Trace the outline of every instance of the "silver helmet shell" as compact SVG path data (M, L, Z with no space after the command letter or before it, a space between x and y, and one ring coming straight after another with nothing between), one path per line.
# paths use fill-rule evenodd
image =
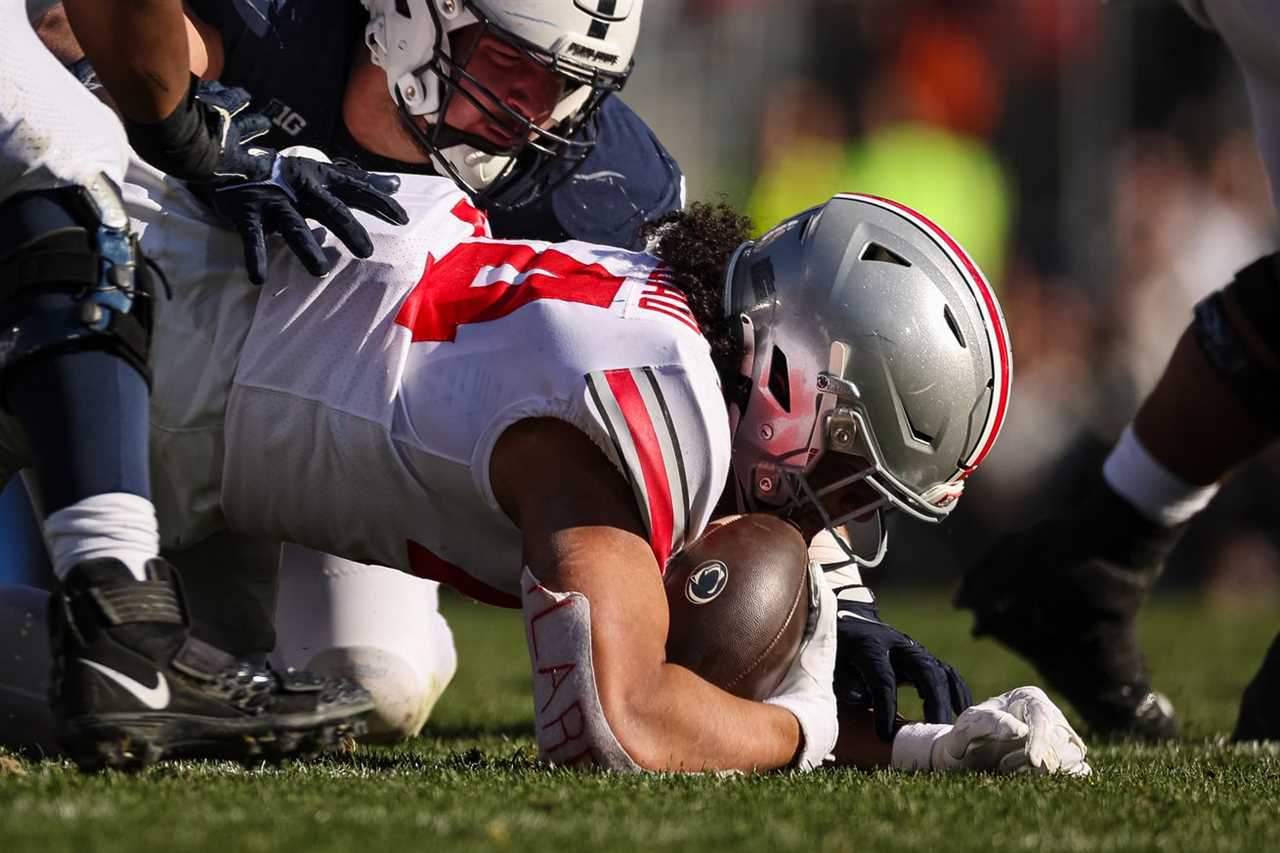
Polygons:
M874 196L843 194L785 221L735 253L726 277L724 309L741 323L744 356L740 397L730 405L734 424L733 466L744 504L792 510L813 503L830 529L874 517L878 534L871 553L850 553L860 563L873 566L883 556L886 540L880 511L891 506L927 521L939 521L951 511L967 477L991 450L1007 412L1012 375L1010 340L994 291L965 251L941 228L907 206ZM809 482L814 470L827 453L846 454L861 462L854 473L815 489ZM836 517L827 512L826 498L860 481L871 487L879 499Z

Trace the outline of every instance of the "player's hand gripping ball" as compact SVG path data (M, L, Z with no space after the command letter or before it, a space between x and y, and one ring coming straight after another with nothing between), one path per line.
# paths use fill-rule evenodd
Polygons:
M797 655L808 618L810 602L807 543L792 526L770 515L751 513L713 528L670 560L664 576L670 615L667 649L668 661L688 668L716 686L743 698L762 700L772 694Z

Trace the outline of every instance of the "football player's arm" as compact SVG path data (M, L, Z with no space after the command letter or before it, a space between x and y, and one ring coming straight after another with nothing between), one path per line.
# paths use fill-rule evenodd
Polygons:
M626 481L585 434L563 421L535 419L518 422L504 433L493 452L489 474L499 503L522 531L525 563L546 590L582 593L589 601L592 662L599 699L611 732L634 763L651 770L768 769L790 765L802 748L798 718L780 707L739 699L711 685L687 669L666 662L668 611L660 572Z
M65 11L76 39L125 117L134 121L156 122L170 115L188 92L190 77L190 57L186 21L180 0L64 0Z
M188 10L185 15L184 23L187 45L188 65L190 72L205 79L217 79L224 65L223 43L221 33L214 27L205 23ZM65 66L73 66L86 58L86 52L69 21L66 7L60 2L50 7L33 25L38 36L47 49ZM112 97L108 102L115 109L116 103ZM100 95L105 94L104 90L98 89ZM186 85L185 77L181 84Z

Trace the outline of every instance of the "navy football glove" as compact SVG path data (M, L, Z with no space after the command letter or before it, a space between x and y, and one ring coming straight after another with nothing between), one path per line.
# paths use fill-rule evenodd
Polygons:
M841 600L838 605L837 624L837 663L835 673L835 692L838 700L858 708L872 707L877 735L885 742L892 742L894 736L898 684L905 683L913 684L923 701L926 723L952 723L956 715L974 703L965 681L954 668L938 659L922 645L881 620L875 603Z
M216 211L235 226L242 238L249 277L256 285L265 282L267 261L266 234L279 233L311 275L324 275L332 266L305 220L313 219L331 231L356 257L369 257L373 246L365 228L354 217L349 208L361 209L391 223L402 225L409 221L405 210L390 197L399 187L398 176L370 174L351 164L337 165L305 157L280 155L273 150L247 144L270 129L267 118L246 111L251 96L244 90L204 82L195 98L204 108L221 116L226 142L207 195Z
M247 111L252 97L244 89L226 87L215 81L202 81L192 74L188 92L169 116L159 122L136 122L126 118L124 122L131 146L149 163L169 175L190 182L206 183L227 175L264 177L270 174L271 160L256 154L263 149L249 149L246 143L270 131L271 123L267 117Z
M332 266L306 222L309 217L330 230L357 257L369 257L373 247L366 229L354 217L350 208L360 209L393 224L405 225L409 216L390 196L399 188L398 176L371 174L350 164L336 165L304 157L282 156L272 149L249 144L270 130L271 124L265 116L248 111L252 96L243 88L229 88L215 81L199 81L194 77L188 97L168 119L153 125L128 124L130 139L145 159L168 173L188 180L199 194L241 234L249 277L256 285L265 282L267 262L266 235L278 232L312 275L324 275Z
M300 156L281 155L269 150L270 168L265 177L225 177L213 183L207 196L216 211L235 226L242 238L249 277L256 285L265 282L267 261L266 234L279 233L311 275L324 275L332 266L305 220L312 219L327 228L357 257L366 258L372 253L372 243L366 230L353 215L350 208L362 209L389 223L402 225L408 222L407 212L390 196L400 187L397 176L368 173L351 164L333 164Z

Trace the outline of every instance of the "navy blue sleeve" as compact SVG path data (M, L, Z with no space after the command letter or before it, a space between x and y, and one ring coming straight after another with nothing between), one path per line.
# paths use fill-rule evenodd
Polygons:
M512 211L490 211L490 223L495 236L552 240L573 239L630 249L641 249L643 226L684 205L684 178L679 166L640 117L615 96L604 102L593 128L597 141L589 157L572 175L539 200Z
M277 148L305 144L333 153L335 139L341 136L341 107L354 49L360 46L367 16L358 0L325 0L321 2L300 2L296 0L187 0L193 14L219 31L223 39L224 65L219 80L226 85L244 87L253 97L251 108L271 118L273 130L261 140L264 145Z
M247 20L266 20L264 10L256 9L253 0L186 0L186 5L192 14L218 31L222 37L224 50L228 53L233 52L247 28ZM265 7L268 3L258 2L257 7Z

